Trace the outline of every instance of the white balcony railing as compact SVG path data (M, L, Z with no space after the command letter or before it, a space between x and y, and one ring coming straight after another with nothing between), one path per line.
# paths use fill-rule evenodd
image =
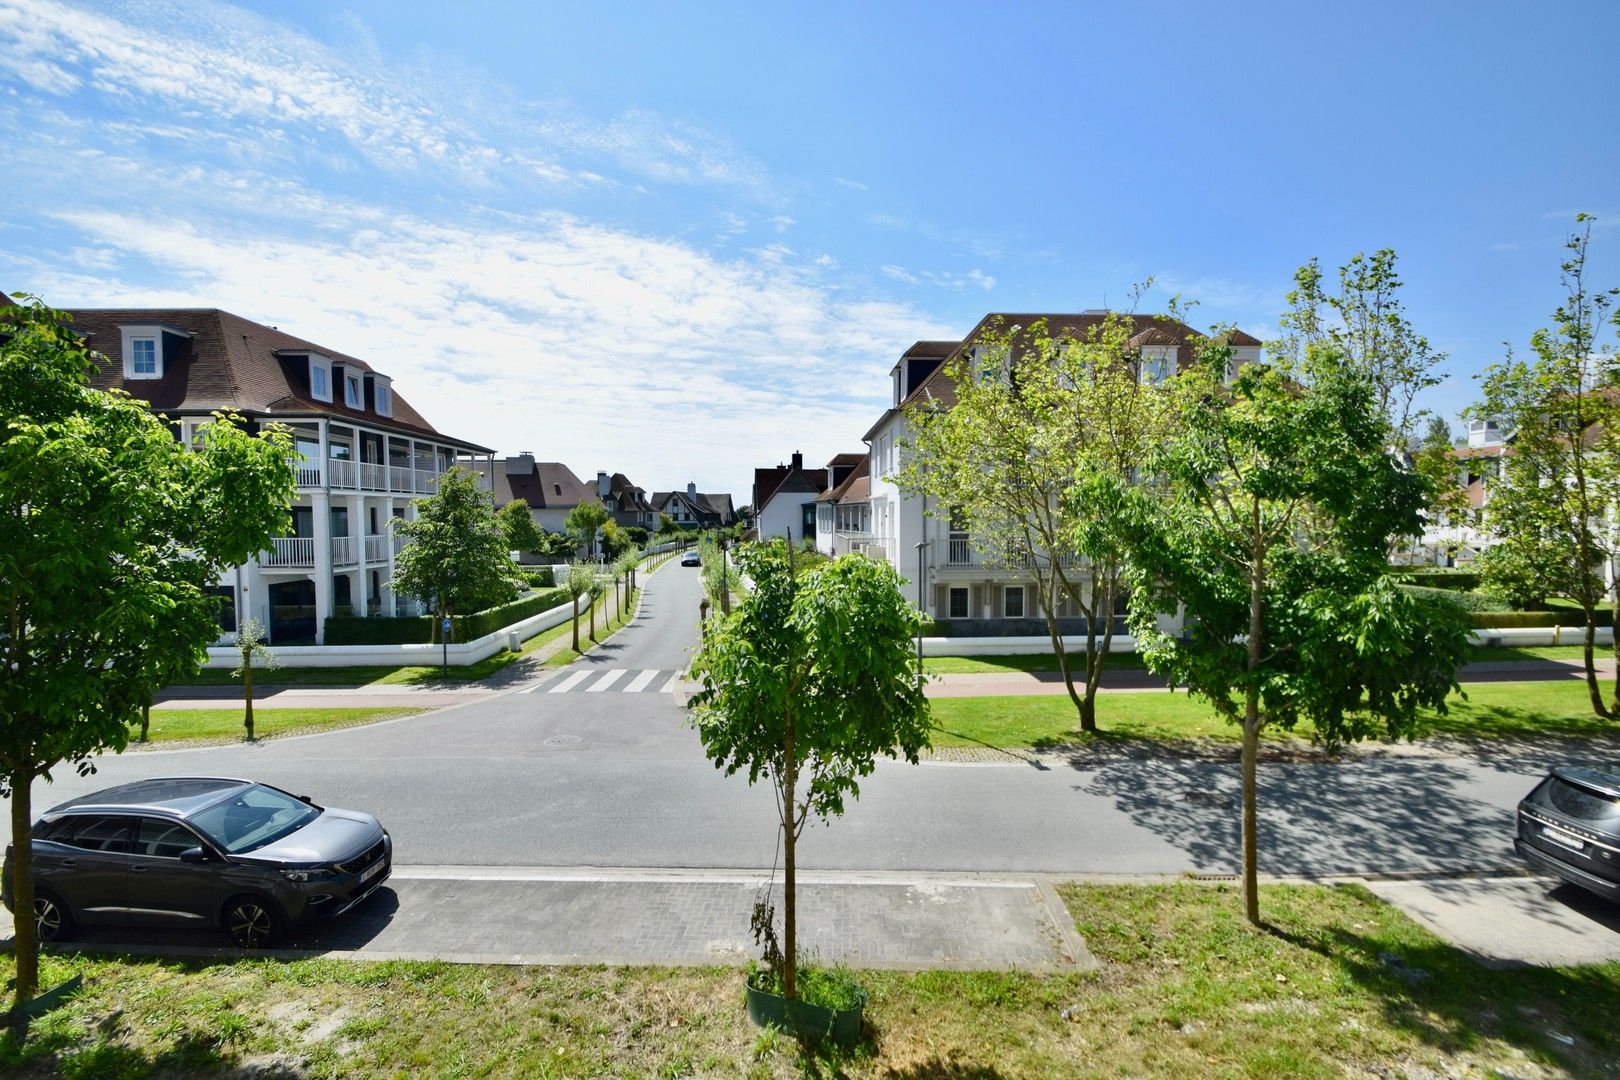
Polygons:
M297 486L302 489L319 488L325 485L334 490L376 492L412 495L433 494L444 471L433 461L419 461L415 464L387 464L356 461L350 458L330 457L324 470L317 460L294 456L293 461ZM488 475L479 474L479 485L484 490L490 490L491 484Z
M296 478L296 483L299 488L318 488L322 486L322 472L318 463L299 457L293 457L293 462Z
M370 491L388 491L388 482L387 467L376 463L361 462L358 466L358 485L361 490Z
M260 555L260 566L272 568L305 568L314 566L314 539L305 537L279 537L272 540L272 546Z
M334 565L350 565L356 562L356 550L355 537L332 537L331 542L332 561Z
M946 566L970 566L978 563L970 539L953 537L948 540Z
M371 535L365 537L364 543L365 557L366 561L371 563L386 562L389 556L388 548L389 538L385 535Z

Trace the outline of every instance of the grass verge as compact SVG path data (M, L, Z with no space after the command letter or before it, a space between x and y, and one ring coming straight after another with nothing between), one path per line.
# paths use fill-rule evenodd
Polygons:
M255 708L255 736L259 740L374 722L419 713L421 709L376 708L281 709ZM244 735L242 708L226 709L154 709L150 715L148 744L160 744L180 741L239 741Z
M25 1044L0 1043L0 1070L34 1076L250 1075L388 1077L409 1075L626 1076L929 1078L1181 1076L1600 1075L1620 1054L1613 1017L1620 1006L1620 965L1505 971L1483 969L1359 887L1268 886L1261 899L1270 930L1249 928L1232 889L1186 884L1061 888L1101 968L1085 974L857 972L870 994L866 1043L850 1054L806 1059L790 1039L753 1029L742 1012L743 971L733 968L486 967L427 962L257 959L225 963L55 953L44 958L43 985L83 975L83 993L37 1022Z
M1426 714L1419 737L1439 736L1478 739L1516 739L1620 734L1620 725L1594 717L1591 711L1584 682L1574 679L1553 681L1476 683L1466 686L1466 696L1452 695L1445 715ZM1041 747L1079 741L1076 711L1066 695L1054 696L1009 696L932 699L936 747L987 745L1006 748ZM1239 740L1239 729L1220 718L1205 702L1180 693L1147 691L1102 693L1097 696L1099 738L1169 740L1194 739ZM1291 734L1309 739L1311 726L1303 721ZM1290 734L1274 728L1266 730L1266 738L1283 739Z
M924 670L931 674L993 673L998 672L1055 672L1059 670L1055 657L1050 652L1001 656L932 656L924 658ZM1468 662L1524 662L1548 660L1581 662L1583 651L1580 645L1553 646L1471 646ZM1145 665L1135 653L1117 653L1108 657L1107 668L1114 670L1143 670ZM1071 654L1077 673L1083 672L1084 654ZM1599 658L1612 658L1613 652L1606 646L1598 646Z

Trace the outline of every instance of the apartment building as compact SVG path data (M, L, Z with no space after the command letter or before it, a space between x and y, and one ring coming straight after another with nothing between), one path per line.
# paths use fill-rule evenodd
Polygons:
M223 575L217 587L223 602L222 629L232 631L241 617L258 617L276 644L323 643L325 619L335 615L377 616L418 613L389 587L401 539L391 530L394 519L415 516L414 501L435 491L440 476L455 466L474 468L493 453L488 447L442 434L395 391L391 377L362 360L218 309L79 309L70 313L88 348L105 358L92 384L101 389L122 389L168 419L179 439L187 445L216 410L242 414L251 430L281 423L294 434L297 489L287 533L256 559Z

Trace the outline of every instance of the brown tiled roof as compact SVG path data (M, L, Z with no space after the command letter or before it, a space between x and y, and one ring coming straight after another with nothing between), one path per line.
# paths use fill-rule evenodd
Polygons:
M77 309L70 312L75 330L87 336L87 346L107 359L91 382L99 389L121 389L158 411L173 413L204 413L228 408L247 415L310 414L351 420L408 434L431 436L482 453L490 448L439 433L397 390L392 393L392 417L383 417L371 409L349 409L335 384L333 403L315 401L309 391L307 365L287 357L314 352L347 369L369 374L375 371L367 362L218 309ZM124 380L121 325L165 325L189 334L165 361L163 377L155 380Z
M870 497L870 454L861 455L848 476L835 487L823 492L817 501L836 503L846 501L854 502L864 501Z
M649 503L645 490L634 484L622 473L613 473L609 480L609 495L616 499L628 495L632 504L631 508L644 511L651 511L654 507Z
M533 509L561 508L568 509L583 503L597 500L596 488L583 482L565 465L559 462L533 462L527 458L519 456L495 460L493 486L496 505L520 499Z
M916 342L902 354L902 358L943 358L949 356L962 342L953 340L943 341L936 341L928 340Z
M836 455L827 464L828 468L848 467L857 465L866 459L867 454L863 452L844 452Z

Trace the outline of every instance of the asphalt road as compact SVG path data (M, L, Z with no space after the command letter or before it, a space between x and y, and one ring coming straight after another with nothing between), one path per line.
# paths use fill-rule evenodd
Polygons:
M673 561L647 578L642 610L634 623L589 657L540 683L429 714L362 728L256 744L176 751L141 750L101 759L95 776L80 779L65 767L56 783L35 785L37 809L118 782L154 775L209 774L258 778L328 804L374 811L392 831L400 864L432 865L759 868L773 865L776 830L770 794L709 764L676 696L660 690L686 664L695 641L700 572ZM1174 760L1085 763L1061 766L881 763L843 819L807 831L799 855L805 869L1092 873L1235 872L1238 846L1237 768L1224 763ZM1517 865L1510 848L1513 806L1550 762L1522 755L1494 760L1389 759L1345 764L1262 764L1262 867L1279 875L1477 870Z

